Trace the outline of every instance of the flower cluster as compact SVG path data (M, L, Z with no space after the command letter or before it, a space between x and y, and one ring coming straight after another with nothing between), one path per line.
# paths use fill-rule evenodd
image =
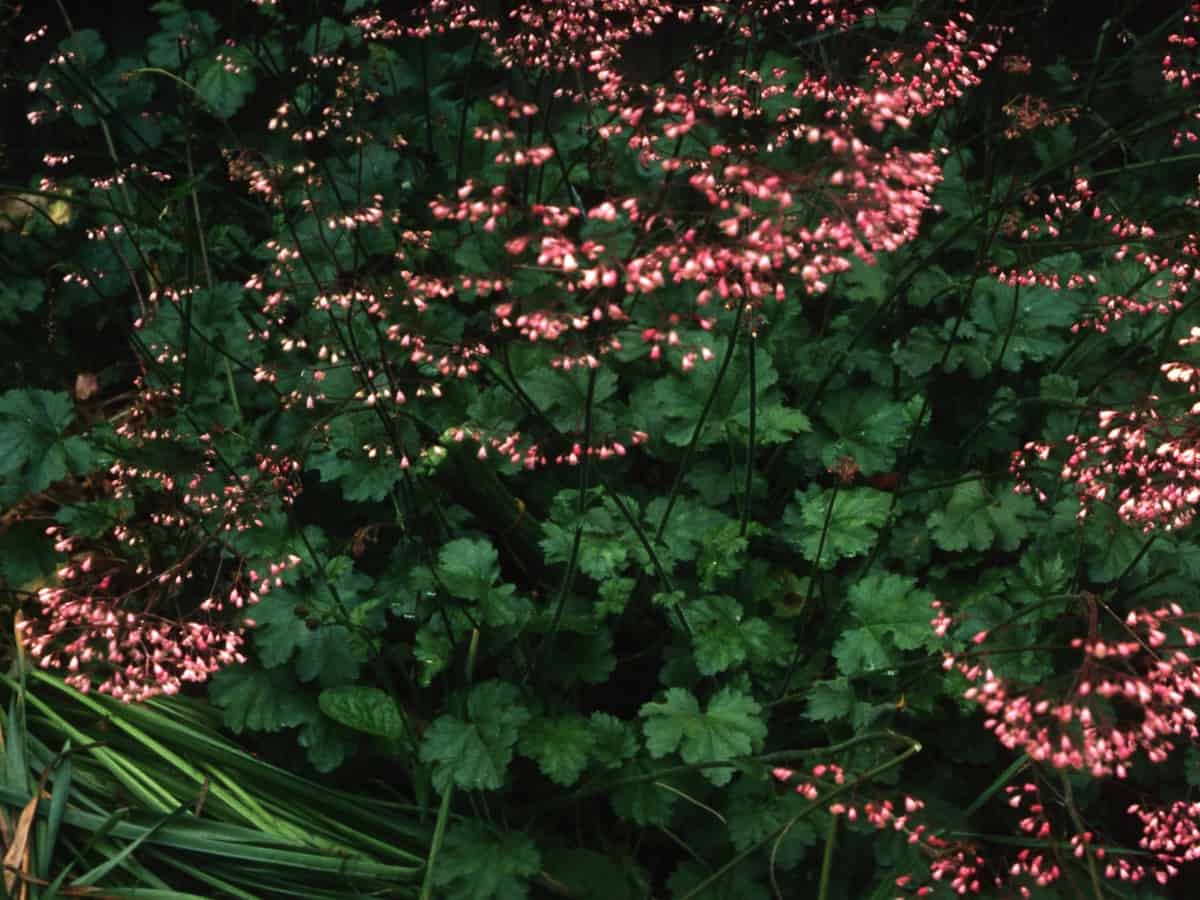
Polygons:
M1002 887L1005 879L999 874L989 874L984 859L971 846L943 838L919 820L926 804L917 797L904 796L898 804L888 800L832 800L826 807L831 815L845 818L848 823L860 823L880 831L893 831L904 835L907 843L919 849L929 859L928 878L912 873L896 877L895 886L911 895L926 897L933 893L935 884L944 883L958 895L979 894L987 887ZM834 763L822 763L812 767L810 776L793 783L793 789L811 803L821 802L822 796L842 787L847 781L846 770ZM791 782L799 773L787 768L775 768L772 774L780 782Z
M1158 395L1149 395L1144 404L1125 410L1100 410L1097 415L1098 433L1089 436L1069 435L1064 439L1070 451L1059 472L1062 480L1075 486L1080 500L1079 519L1085 519L1096 504L1111 503L1121 518L1147 532L1157 529L1169 531L1185 527L1194 520L1200 503L1200 435L1195 427L1196 403L1186 413L1171 415L1163 412ZM1043 441L1032 441L1013 454L1010 469L1017 478L1016 491L1046 499L1047 494L1028 477L1031 459L1049 460L1054 447ZM1196 370L1190 363L1172 362L1161 366L1169 381L1187 383L1190 392L1196 391Z
M987 717L983 724L1006 748L1027 754L1037 768L1087 774L1096 779L1126 779L1140 753L1152 764L1162 764L1181 742L1190 744L1200 737L1195 706L1200 700L1200 670L1195 655L1200 633L1193 625L1197 616L1186 614L1176 603L1159 608L1133 610L1122 620L1120 637L1100 637L1094 618L1089 636L1069 642L1082 657L1071 685L1063 690L1015 684L1000 677L988 666L988 644L994 633L980 632L973 637L969 653L945 653L944 668L962 675L969 683L963 697L979 706ZM1137 883L1148 876L1162 884L1179 874L1181 864L1200 858L1200 804L1175 802L1161 808L1134 803L1126 811L1138 820L1142 831L1139 846L1150 853L1151 861L1105 850L1091 831L1082 830L1068 795L1063 801L1068 825L1054 825L1038 783L1007 786L1008 806L1020 813L1019 830L1039 841L1051 841L1065 829L1072 857L1092 856L1104 866L1104 877ZM1048 847L1022 850L1008 872L1044 887L1062 877L1062 866ZM937 633L947 635L955 620L937 600L932 625Z
M18 630L27 651L41 668L65 670L67 682L82 691L94 689L128 703L178 693L186 683L201 683L220 668L242 661L247 608L282 584L284 574L302 562L295 554L280 561L252 561L228 543L238 535L263 527L265 516L291 505L300 492L298 462L273 446L253 455L252 475L223 456L221 436L206 432L189 437L166 424L182 393L179 384L152 388L141 378L114 431L126 451L90 484L96 500L118 512L101 525L84 523L82 529L57 524L44 531L56 552L64 557L51 582L35 591L36 614L19 621ZM94 377L77 382L77 397L91 396L97 389ZM189 476L178 475L178 462L192 459ZM171 352L160 348L159 359L167 360Z
M60 526L50 526L46 533L58 552L69 558L55 573L55 584L38 588L36 615L18 621L17 629L30 656L43 668L66 670L66 682L84 692L94 689L126 702L138 702L160 694L174 695L187 683L200 683L224 666L243 661L243 627L251 622L228 624L229 613L238 613L284 582L282 575L300 563L298 556L267 565L265 573L241 565L230 577L216 579L200 602L186 598L199 580L196 566L199 550L171 564L155 565L143 543L124 526L116 526L108 540L88 541L67 535ZM141 561L132 563L128 556L142 544ZM218 593L215 582L223 580L228 586Z
M1157 609L1131 611L1124 621L1125 636L1111 640L1095 637L1073 639L1070 645L1081 653L1077 677L1065 694L1057 694L1043 687L1027 688L1004 681L985 663L988 632L979 632L972 641L977 650L968 655L945 654L943 668L960 672L970 683L963 696L981 707L987 716L983 725L1007 748L1027 753L1032 759L1057 768L1089 772L1093 777L1126 777L1135 755L1143 752L1150 762L1162 762L1181 740L1190 741L1200 736L1193 704L1200 696L1200 669L1189 650L1200 644L1200 632L1186 624L1192 620L1175 604ZM940 608L933 626L944 633L951 620Z
M1004 106L1003 111L1010 123L1003 133L1007 139L1015 139L1041 128L1053 128L1059 125L1068 123L1078 117L1080 111L1074 107L1052 108L1049 102L1043 98L1025 94L1010 101Z

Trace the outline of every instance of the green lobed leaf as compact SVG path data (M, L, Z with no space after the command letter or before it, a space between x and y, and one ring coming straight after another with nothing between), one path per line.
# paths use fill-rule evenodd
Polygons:
M578 781L587 764L593 733L587 720L580 716L567 716L553 719L547 718L536 718L522 733L519 746L522 754L535 760L543 774L556 783L567 787Z
M355 733L325 715L316 715L299 729L296 741L305 748L307 761L319 772L328 773L338 769L355 751L357 744Z
M434 882L441 890L437 896L449 900L526 900L529 896L528 882L541 868L541 857L536 845L528 835L518 832L498 833L477 821L463 820L451 825L434 871Z
M720 595L709 595L688 606L688 615L692 628L696 665L702 675L711 676L752 659L763 659L770 653L770 628L767 622L757 617L744 618L742 607L731 597Z
M729 800L726 812L730 839L735 849L742 851L757 845L804 810L810 802L791 789L766 778L742 778L729 788ZM809 818L795 821L780 844L774 859L778 868L785 871L792 869L803 860L809 848L817 843L817 835Z
M711 393L713 400L697 443L701 449L730 440L745 442L748 437L751 404L750 389L750 368L742 354L734 359L718 384L719 366L715 360L684 374L665 376L635 390L633 404L647 419L669 444L687 447ZM801 411L790 407L785 403L777 385L779 375L768 351L760 346L755 351L755 373L756 440L761 445L787 442L798 433L810 430L811 424ZM711 343L705 334L701 340Z
M925 647L935 648L940 642L930 625L932 593L917 589L915 579L890 573L869 575L857 581L850 590L849 604L856 627L844 629L832 649L842 673L852 675L892 667L900 661L900 652Z
M933 512L929 518L930 532L938 546L945 550L960 551L967 549L986 550L995 545L1006 551L1015 550L1028 533L1025 521L1033 511L1033 502L1028 496L1015 494L1010 489L993 494L986 491L981 480L972 480L958 484L952 490L944 510Z
M26 494L39 492L65 477L70 472L83 473L92 462L93 455L90 445L81 438L65 435L74 420L74 405L65 393L40 390L9 390L0 396L0 503L12 503Z
M507 769L521 728L531 717L529 710L521 704L518 690L513 685L500 681L492 680L474 686L468 695L466 718L445 714L437 718L425 731L420 750L420 760L433 764L433 784L442 793L452 784L470 790L494 790L503 786Z
M201 69L195 85L196 93L205 101L209 108L218 118L229 119L238 112L255 89L256 82L254 57L240 47L221 47Z
M295 674L302 681L318 680L322 686L334 686L352 681L357 675L362 662L346 627L312 620L296 612L306 604L315 606L320 602L310 591L296 591L285 586L272 591L255 606L252 615L256 623L254 641L259 660L269 668L293 661Z
M527 620L532 611L532 605L528 599L516 594L516 588L510 584L497 584L500 578L499 557L493 545L485 539L471 539L463 538L444 545L439 553L438 577L441 583L453 596L476 603L480 606L484 621L490 625L513 625Z
M784 538L801 551L806 560L815 561L820 547L819 567L827 569L833 567L839 559L867 554L875 544L879 530L888 519L892 499L888 493L870 488L841 489L836 491L811 485L806 491L796 493L794 501L785 509L783 520Z
M802 441L810 455L818 457L826 468L834 469L844 457L852 458L863 475L874 475L894 468L897 452L909 435L922 402L920 397L913 397L904 403L891 402L884 391L873 389L853 392L836 403L827 404L822 410L823 426Z
M222 669L210 681L209 696L214 705L223 710L225 726L239 734L246 730L271 732L306 723L314 717L315 707L310 697L301 691L290 671L285 667L264 669L248 664Z
M690 763L725 760L748 755L760 745L767 732L761 706L747 694L732 688L724 688L713 697L703 712L692 693L682 688L670 688L662 702L648 702L642 706L639 714L645 719L643 727L650 755L657 758L678 750L685 762ZM732 768L703 769L704 776L718 787L729 783L733 774Z
M32 278L10 278L0 286L0 324L9 325L19 322L22 313L31 312L41 306L44 298L44 286L41 280Z

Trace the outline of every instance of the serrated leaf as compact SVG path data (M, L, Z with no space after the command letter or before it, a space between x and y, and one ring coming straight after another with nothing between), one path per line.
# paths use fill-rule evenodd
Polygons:
M116 500L109 497L93 501L86 501L61 507L56 514L56 520L67 528L70 533L83 537L97 538L110 531L113 527L126 520L132 512L133 504L127 500Z
M698 367L683 375L674 374L660 379L634 392L634 406L644 417L654 431L670 444L681 447L689 444L701 413L707 408L708 414L697 444L700 449L732 439L741 442L748 437L751 402L750 391L750 368L743 355L732 362L719 382L720 368L715 362ZM759 346L755 352L755 400L758 423L757 441L762 444L781 443L812 427L803 412L786 406L776 385L779 379L770 352Z
M804 810L810 803L793 790L781 790L770 780L742 778L729 789L730 797L726 813L730 839L736 850L741 851L757 845ZM791 869L803 859L807 849L817 842L817 834L808 819L800 819L791 826L773 855L774 862L782 870Z
M710 701L706 710L702 712L696 698L682 687L668 690L664 701L645 703L638 714L646 720L643 727L651 757L659 758L678 749L685 762L693 763L731 759L750 754L767 735L761 706L749 696L731 688L722 689ZM728 768L704 769L703 775L716 786L727 784L732 778L733 770Z
M917 589L915 579L890 573L869 575L859 580L850 590L849 605L857 627L844 629L834 646L833 653L843 674L850 675L891 667L899 662L901 651L937 645L938 639L929 623L932 594Z
M471 818L452 823L434 873L434 883L442 890L436 895L447 900L526 900L528 896L528 880L541 869L541 857L531 837L519 832L497 833Z
M595 608L596 614L601 617L619 615L624 609L631 595L636 583L633 578L625 577L618 577L603 580L598 589L598 602Z
M739 575L745 570L745 552L749 546L748 536L741 535L740 523L734 520L728 520L708 532L703 541L696 562L697 571L702 586L706 590L714 590L721 582ZM756 529L748 528L748 535L752 535Z
M296 649L306 638L307 628L304 619L295 613L299 598L288 589L277 589L261 599L254 609L253 618L255 622L253 637L258 659L266 668L274 668L290 661Z
M104 58L106 51L106 46L99 32L93 29L80 29L73 32L59 43L59 49L70 57L71 64L79 69L86 69L94 65Z
M1089 578L1100 583L1112 582L1124 575L1133 566L1132 574L1145 571L1148 562L1142 551L1150 536L1145 535L1136 527L1122 520L1113 508L1105 504L1094 504L1090 510L1083 531L1086 543L1091 552L1086 555Z
M347 415L338 417L331 423L328 447L309 452L306 462L306 468L319 471L323 482L337 482L346 500L354 502L380 501L387 497L393 488L403 478L403 472L397 460L384 449L390 447L391 439L376 416ZM365 445L377 449L374 458L362 449Z
M353 680L358 674L360 661L348 631L344 626L320 623L312 627L295 610L304 601L316 603L311 598L285 587L279 588L260 600L252 612L255 622L254 641L259 661L269 668L293 661L296 675L302 682L317 679L322 686L336 686Z
M808 693L808 706L805 714L815 721L832 722L837 721L846 722L857 732L867 729L883 714L895 709L894 703L872 703L861 700L845 676L833 679L816 682Z
M921 397L913 397L903 404L891 402L885 392L875 389L850 392L835 403L828 403L822 410L822 427L802 441L808 453L819 458L827 468L835 468L844 456L854 459L860 471L866 475L877 474L894 468L897 451L907 439L922 404Z
M672 571L677 563L694 560L706 545L723 544L736 558L736 552L731 544L739 539L740 524L718 510L709 507L688 496L683 496L674 505L670 528L665 531L656 552L660 561L668 571ZM659 497L647 504L643 517L644 526L648 532L655 532L667 508L666 497Z
M857 698L847 679L843 676L835 679L816 682L809 691L806 715L816 721L837 721L849 718L850 713Z
M146 43L146 58L151 66L174 70L195 55L208 52L219 29L218 23L208 12L180 9L162 17L159 31L149 37Z
M875 544L879 530L888 518L892 501L891 494L868 488L841 489L836 492L812 486L805 492L797 492L795 499L785 510L783 520L783 537L798 548L807 560L815 561L820 547L819 567L827 569L833 567L839 559L866 554Z
M853 261L850 269L840 275L837 284L838 292L855 301L879 301L884 299L886 295L887 274L879 264L868 264L856 258Z
M0 324L10 325L19 321L22 313L30 312L41 306L44 296L44 285L40 279L26 278L8 278L5 284L0 285ZM0 222L4 215L0 212Z
M297 736L298 743L305 748L308 761L319 772L325 773L335 771L353 753L357 743L354 733L344 728L329 718L319 715L301 727Z
M578 681L594 684L603 684L616 667L616 659L613 653L612 634L608 629L588 629L583 632L560 632L555 639L543 665L548 678L564 685Z
M222 47L202 68L195 84L196 92L218 118L228 119L238 112L255 89L254 58L241 48Z
M585 367L575 367L566 372L546 367L535 369L522 377L521 385L540 411L554 420L559 428L568 432L583 432L586 421L589 370ZM593 393L593 428L608 430L612 428L611 414L603 412L604 405L616 392L617 378L614 372L606 368L597 371Z
M499 576L500 572L497 552L490 542L484 539L459 539L444 545L439 552L438 576L445 587L452 595L464 599L478 600L486 595L490 587Z
M337 21L328 17L322 17L319 22L313 24L306 31L300 43L300 47L307 56L317 56L330 54L340 46L346 35L345 28Z
M420 751L421 761L434 764L433 784L442 793L452 783L467 790L498 789L503 786L507 768L512 758L520 727L530 719L531 714L520 702L519 691L512 685L495 679L473 687L468 695L466 720L450 714L440 716L425 730Z
M733 598L722 595L711 595L688 607L688 615L692 630L696 665L702 675L709 676L722 672L751 658L762 658L768 653L770 630L766 621L755 617L744 618L742 608Z
M87 443L78 438L64 435L74 418L73 402L65 393L40 390L10 390L0 396L0 502L14 502L25 494L39 492L65 477L69 470L82 473L91 462L92 454Z
M238 734L246 730L271 732L305 723L313 719L317 712L311 698L299 690L294 677L286 667L263 669L249 664L222 669L215 674L210 682L209 697L215 706L224 710L224 724Z
M444 622L431 620L419 628L414 639L412 651L414 658L421 668L419 680L422 687L429 687L433 679L447 667L453 654L454 646L451 637L447 635Z
M967 549L986 550L995 544L1005 551L1015 550L1029 533L1024 521L1033 511L1033 502L1028 496L1014 494L1010 489L993 495L985 491L982 480L971 480L954 486L944 510L932 512L929 518L930 531L936 543L944 550L959 551Z
M300 653L296 655L295 666L296 674L303 683L316 679L325 687L352 682L358 676L360 661L354 650L354 643L345 625L320 625L308 631L308 639L300 644Z
M516 587L508 584L497 584L501 574L496 549L485 539L459 539L446 544L439 553L438 576L442 584L453 596L480 604L484 621L490 625L512 625L526 619L532 611L532 605L526 598L516 595Z
M580 571L599 582L612 578L623 577L631 562L637 562L644 568L649 569L649 558L635 536L631 532L610 499L606 498L602 505L587 508L582 518L582 535L578 555L578 566ZM552 564L565 563L571 558L577 529L580 521L577 515L577 491L561 491L555 497L550 521L543 523L544 538L539 542L545 553L546 562ZM638 511L637 504L625 497L626 506L634 516Z
M1037 285L1022 285L1019 289L987 280L972 300L970 318L976 329L981 348L988 358L1007 371L1018 372L1026 361L1038 362L1047 359L1061 351L1066 345L1070 327L1078 320L1080 305L1078 292L1054 290ZM1076 253L1042 259L1038 267L1047 272L1081 271L1084 263Z
M594 712L589 718L588 722L591 744L590 752L594 759L603 766L610 768L620 766L637 753L638 743L634 728L629 724L608 713Z
M588 721L579 716L569 716L556 719L537 719L523 731L520 741L520 750L522 754L535 760L543 774L556 783L567 787L577 782L587 764L592 736Z

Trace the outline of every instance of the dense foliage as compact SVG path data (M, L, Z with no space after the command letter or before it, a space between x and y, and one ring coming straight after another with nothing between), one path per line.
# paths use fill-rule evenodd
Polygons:
M147 35L15 9L0 38L28 128L2 173L0 221L0 576L14 616L14 685L32 665L60 675L96 718L116 700L171 711L204 696L246 749L341 790L389 794L413 819L403 850L346 875L347 893L376 891L398 858L394 895L455 898L1038 896L1169 897L1200 850L1197 736L1200 549L1189 527L1200 503L1196 187L1200 6L1122 7L1096 25L1055 26L1058 9L960 3L611 0L429 5L404 15L362 0L330 3L159 1ZM7 804L65 759L105 751L15 698L5 722L55 726L77 749L8 756ZM204 882L195 863L155 875L182 891ZM100 874L119 886L139 873L114 866Z

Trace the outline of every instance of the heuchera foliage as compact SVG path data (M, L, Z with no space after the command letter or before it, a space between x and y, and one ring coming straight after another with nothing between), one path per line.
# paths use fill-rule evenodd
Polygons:
M20 9L3 31L35 155L5 163L0 229L0 369L0 573L14 612L17 650L76 686L129 701L203 690L248 747L350 786L380 783L438 820L421 894L448 898L1036 896L1163 897L1200 852L1197 734L1200 551L1189 530L1200 502L1196 291L1197 4L1157 17L1128 5L1096 26L1053 27L1053 9L961 3L606 0L474 4L436 0L403 15L385 5L159 1L142 34Z

